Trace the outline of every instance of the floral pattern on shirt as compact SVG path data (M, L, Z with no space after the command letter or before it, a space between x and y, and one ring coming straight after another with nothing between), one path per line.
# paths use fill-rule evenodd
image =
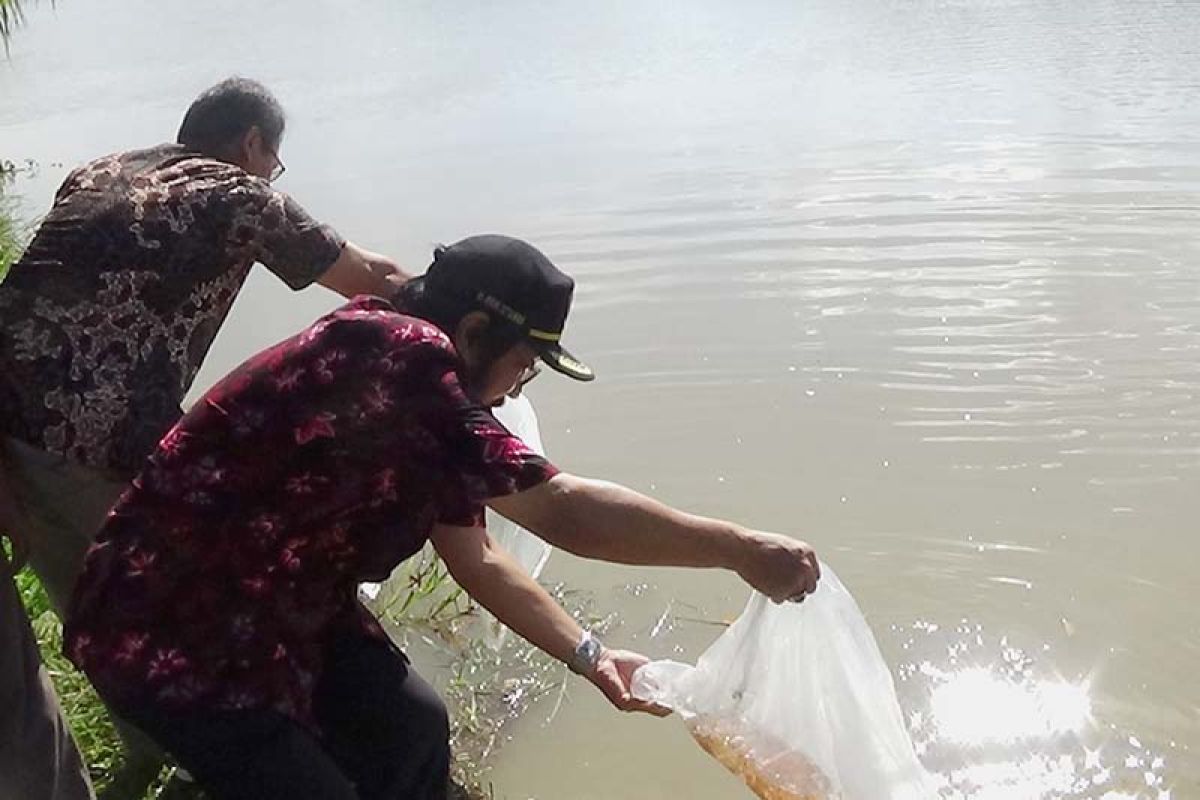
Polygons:
M294 288L306 287L335 262L345 241L327 226L317 224L297 203L237 166L203 156L176 144L106 156L72 172L58 191L53 206L26 251L0 286L0 432L88 465L132 473L180 414L180 403L253 264L259 260Z
M321 670L321 650L328 636L346 624L380 638L385 635L355 597L358 582L381 579L422 547L435 523L481 526L485 499L531 488L551 478L556 470L466 396L462 383L461 362L448 338L430 323L400 314L384 300L363 297L344 306L292 338L253 357L217 384L170 430L111 513L89 555L68 614L64 650L106 696L122 702L228 709L269 707L311 723L311 689Z

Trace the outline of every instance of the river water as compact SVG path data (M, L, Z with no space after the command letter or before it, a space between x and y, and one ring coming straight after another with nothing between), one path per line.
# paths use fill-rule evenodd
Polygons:
M897 675L902 703L924 757L975 798L1200 798L1200 549L1196 520L1200 513L1200 237L1200 5L1130 0L816 0L808 2L479 3L182 2L34 3L0 70L0 156L36 159L41 169L18 185L31 215L46 207L66 168L100 153L170 139L190 98L229 72L255 76L274 88L291 114L282 187L350 237L420 269L432 245L484 230L518 234L539 245L579 280L568 342L601 376L587 387L544 376L531 388L551 454L564 469L621 481L689 509L807 538L855 593ZM739 798L745 791L692 744L678 721L619 716L585 685L573 685L555 714L550 698L523 718L495 761L497 798ZM545 576L589 590L622 620L612 640L657 657L693 658L743 606L747 590L729 575L600 566L555 554ZM266 273L252 276L200 377L199 387L334 304L320 288L293 295Z

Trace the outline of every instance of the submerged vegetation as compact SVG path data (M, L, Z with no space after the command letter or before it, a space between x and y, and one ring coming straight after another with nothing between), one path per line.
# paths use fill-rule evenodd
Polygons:
M428 677L438 688L449 706L451 720L452 776L462 793L458 797L478 799L494 797L493 787L486 781L490 759L507 738L507 728L537 701L545 697L557 697L550 716L555 714L571 677L566 666L515 635L506 632L456 585L429 545L397 571L369 606L382 619L391 636L421 664L434 671ZM615 615L599 616L590 597L558 585L546 586L552 597L583 625L603 636L615 623Z

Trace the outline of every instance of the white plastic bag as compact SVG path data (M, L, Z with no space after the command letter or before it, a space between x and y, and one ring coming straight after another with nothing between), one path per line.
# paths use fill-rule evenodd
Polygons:
M552 552L550 545L525 529L488 508L486 512L486 526L491 537L534 579L538 577ZM534 451L544 456L545 452L536 415L532 403L522 394L515 398L506 397L502 405L493 409L493 414L498 421ZM482 616L482 636L492 649L498 650L506 638L508 629L486 610L480 609Z
M818 590L801 604L774 605L764 596L754 592L743 614L704 653L695 667L668 661L653 662L638 670L633 679L634 695L674 708L703 747L749 785L763 800L935 800L938 786L917 760L897 700L892 678L858 606L830 568L824 563Z
M536 536L488 508L486 515L486 526L492 538L523 567L530 576L537 579L551 553L551 546ZM531 402L522 394L515 398L506 398L503 404L492 411L495 418L511 432L539 455L545 455L537 418Z

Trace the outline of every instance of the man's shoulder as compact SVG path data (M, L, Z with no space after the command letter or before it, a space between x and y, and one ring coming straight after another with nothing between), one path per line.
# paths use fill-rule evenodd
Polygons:
M93 172L139 172L159 168L165 164L189 158L206 158L201 154L175 143L162 143L153 146L113 152L90 160L76 169L74 174Z
M383 298L367 295L359 295L318 321L316 325L339 322L357 326L367 326L385 333L391 345L397 347L424 349L428 348L452 354L457 353L449 337L432 322L405 313Z
M232 185L239 187L257 188L257 180L236 165L225 162L176 143L161 143L153 146L110 153L91 160L73 170L66 178L60 191L60 198L77 188L100 189L122 189L147 181L163 181L199 186L221 184L228 188Z
M167 143L148 148L119 154L123 161L136 171L156 174L169 182L176 182L208 184L216 183L221 185L266 190L271 189L267 182L248 173L241 167L179 144Z

